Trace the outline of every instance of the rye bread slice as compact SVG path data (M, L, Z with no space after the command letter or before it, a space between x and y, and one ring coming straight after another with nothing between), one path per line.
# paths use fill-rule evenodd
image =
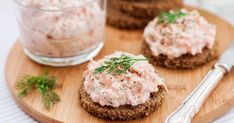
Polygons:
M167 92L165 86L159 86L159 91L157 92L151 93L150 97L147 102L143 103L145 104L140 104L136 106L126 105L115 108L110 106L101 106L100 104L93 102L89 95L85 90L83 84L80 88L79 92L79 96L81 105L81 107L89 113L100 118L108 119L109 120L130 120L139 118L147 116L158 108L161 104L164 97Z
M174 69L190 69L195 68L199 66L203 65L217 58L218 56L218 54L215 47L212 49L207 48L203 48L202 53L199 53L195 55L187 54L185 54L177 58L170 59L165 55L161 54L158 56L154 56L151 51L148 44L144 41L143 43L143 47L142 49L145 56L149 58L151 63L154 64L169 68Z
M122 29L142 29L147 25L150 20L151 19L148 19L136 18L128 15L122 12L117 10L113 7L112 6L111 4L108 4L107 20L107 24L108 24L115 27Z
M156 0L124 0L122 1L135 2L145 2L154 1L158 1Z
M156 16L160 14L162 12L168 11L174 9L181 9L183 5L183 1L181 0L148 0L144 1L142 0L138 1L130 0L112 0L113 3L112 3L115 8L128 14L135 17L140 18L147 18L152 19Z

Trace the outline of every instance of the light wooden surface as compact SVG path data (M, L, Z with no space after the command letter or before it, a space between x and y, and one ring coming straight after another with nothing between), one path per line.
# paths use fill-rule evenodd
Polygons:
M44 123L58 123L62 122L71 123L76 123L80 122L85 123L98 123L111 122L109 121L97 118L89 114L81 108L78 97L77 91L81 84L82 76L82 72L86 69L87 63L72 67L60 68L55 68L49 67L50 73L59 77L60 86L56 89L61 97L61 101L48 112L42 106L39 96L34 92L22 99L17 96L17 92L15 85L17 78L26 74L37 75L43 72L46 67L35 63L26 57L19 42L16 42L8 57L6 67L6 79L7 79L9 88L16 101L23 110L36 119ZM166 85L168 86L169 92L164 102L159 109L149 116L138 120L128 121L134 123L145 122L164 123L165 117L175 110L185 98L191 92L210 69L215 61L212 61L206 65L192 70L172 70L160 67L156 67L160 75L166 79ZM218 117L229 109L234 106L234 71L232 71L227 75L226 75L214 91L209 97L193 121L195 123L201 123L209 122ZM106 43L102 51L95 59L99 59L106 55L110 54L117 50L124 51L137 54L141 54L142 35L142 31L128 31L120 30L109 27L106 28ZM204 17L217 26L217 37L219 53L222 53L234 37L234 29L230 25L219 18L211 14L204 11L200 11Z

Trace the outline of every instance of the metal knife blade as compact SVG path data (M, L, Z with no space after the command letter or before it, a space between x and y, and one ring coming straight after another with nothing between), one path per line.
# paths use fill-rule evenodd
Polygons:
M209 72L204 78L201 82L193 91L182 103L174 112L167 117L165 123L190 123L195 114L198 112L205 101L210 94L218 84L220 80L221 80L225 73L229 72L234 66L234 43L233 41L230 45L230 46L223 54L219 59L217 63L214 65L214 69L210 70Z
M221 64L226 65L227 68L228 66L228 71L230 71L230 70L234 65L234 40L230 45L228 49L226 50L225 51L219 59L217 63L217 64Z

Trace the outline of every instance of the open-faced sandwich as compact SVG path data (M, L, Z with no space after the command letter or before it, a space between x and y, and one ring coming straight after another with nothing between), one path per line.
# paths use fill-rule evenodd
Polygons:
M89 63L88 68L83 74L84 78L82 85L79 91L80 96L81 106L88 112L98 117L113 120L129 120L138 118L143 117L148 115L156 109L161 104L165 94L167 91L164 81L156 72L154 68L143 55L135 55L127 53L121 52L115 52L114 54L107 56L100 60L96 61L93 60Z
M156 16L160 14L160 12L164 12L168 11L172 9L181 9L183 4L182 1L184 0L109 0L108 3L107 22L109 24L115 27L121 28L124 29L143 29L148 23L151 20Z
M144 31L144 45L143 50L146 56L150 57L152 62L169 68L182 68L184 69L193 68L197 66L202 65L210 61L216 57L215 47L216 27L208 22L205 18L200 15L196 10L189 12L187 10L183 9L184 10L166 12L161 14L148 24Z
M178 9L182 8L183 4L183 0L112 0L115 8L131 16L139 18L151 18L151 19L160 14L160 12L164 12L168 11L172 9Z

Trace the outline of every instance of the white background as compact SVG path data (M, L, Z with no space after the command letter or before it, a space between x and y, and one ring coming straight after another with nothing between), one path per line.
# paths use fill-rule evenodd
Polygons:
M11 96L7 88L5 83L4 72L4 66L7 55L11 47L14 43L18 36L18 28L16 22L16 17L14 11L14 4L13 0L1 0L0 3L0 123L31 123L36 122L26 114L16 105ZM234 123L234 109L232 109L219 119L214 122L216 123ZM217 14L220 15L228 21L234 25L234 13L225 13L218 11L216 11L211 8L207 7L208 8ZM199 5L198 4L197 0L186 0L186 3L195 6Z

